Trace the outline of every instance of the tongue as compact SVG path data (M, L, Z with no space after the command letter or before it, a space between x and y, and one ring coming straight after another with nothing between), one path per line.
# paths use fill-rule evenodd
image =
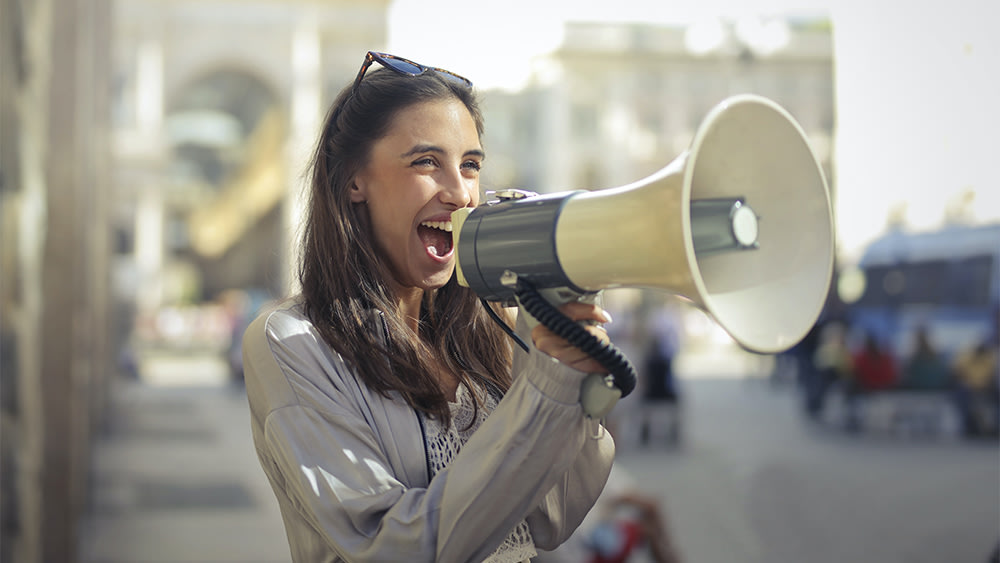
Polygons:
M422 226L418 226L418 233L424 245L429 252L437 256L444 256L452 249L452 239L451 234L441 230Z

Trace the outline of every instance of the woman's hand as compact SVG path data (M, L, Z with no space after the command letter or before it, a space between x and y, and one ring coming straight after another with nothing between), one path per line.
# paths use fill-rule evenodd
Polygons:
M540 351L558 360L562 363L577 370L588 373L609 373L606 368L587 354L550 330L543 325L539 324L532 330L531 335L535 347ZM571 301L559 307L560 311L570 319L576 321L585 321L584 328L604 342L608 342L609 338L604 328L598 324L590 324L585 322L607 323L611 321L611 317L602 309L596 305L575 301Z

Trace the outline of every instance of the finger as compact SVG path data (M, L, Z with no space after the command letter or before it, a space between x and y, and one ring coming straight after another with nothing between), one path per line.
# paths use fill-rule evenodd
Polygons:
M584 361L590 357L584 351L568 344L564 340L557 337L547 337L537 342L536 347L541 351L561 361L568 363L576 363Z
M575 349L561 349L548 354L563 364L579 371L587 373L608 373L607 368L589 356Z
M599 306L593 304L574 301L571 301L559 307L560 311L569 318L576 321L594 321L598 323L607 323L612 321L611 315Z
M581 371L600 373L608 373L607 369L581 349L571 344L566 340L540 325L532 333L532 339L537 349L567 365ZM607 333L599 326L589 326L584 328L603 342L608 342Z

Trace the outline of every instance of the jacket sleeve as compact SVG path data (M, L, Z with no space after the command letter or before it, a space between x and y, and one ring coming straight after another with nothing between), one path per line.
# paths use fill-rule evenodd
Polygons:
M568 470L561 475L536 508L528 515L527 519L535 545L540 549L553 550L567 540L582 522L599 497L610 475L615 451L615 445L611 435L596 421L589 421L589 430L583 444ZM515 376L530 368L530 364L546 356L532 348L528 354L515 347L514 366ZM518 315L517 334L526 342L530 343L530 326L525 319L525 315ZM561 365L548 358L549 363Z
M447 561L480 561L491 553L522 518L531 514L529 521L547 543L565 540L595 500L610 468L609 441L592 440L595 423L584 416L577 400L583 375L535 351L503 400L444 471L439 472L426 487L408 487L394 471L389 453L398 437L380 435L350 386L359 384L333 352L319 343L316 334L272 313L268 320L255 322L247 332L244 345L248 395L259 432L254 432L259 457L278 497L287 526L307 528L309 533L288 532L293 554L315 554L325 549L348 561L426 560ZM293 545L298 541L322 545Z

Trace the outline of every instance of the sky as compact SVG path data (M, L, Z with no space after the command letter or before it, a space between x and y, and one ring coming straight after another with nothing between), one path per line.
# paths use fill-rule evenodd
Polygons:
M843 246L856 248L884 230L888 215L901 214L909 230L931 230L942 225L946 212L968 198L967 210L976 222L1000 222L1000 177L996 165L997 136L1000 132L1000 37L995 30L1000 4L994 0L952 0L946 5L917 2L903 10L886 0L871 3L867 10L835 10L833 18L836 72L837 136L836 143L839 222Z
M689 24L720 16L737 17L742 15L810 17L828 15L827 0L691 0L686 2L657 0L508 0L472 3L467 0L394 0L391 7L389 25L389 51L431 66L443 67L473 79L480 88L516 89L526 80L532 56L551 51L561 43L563 23L567 21L640 22L678 24Z

